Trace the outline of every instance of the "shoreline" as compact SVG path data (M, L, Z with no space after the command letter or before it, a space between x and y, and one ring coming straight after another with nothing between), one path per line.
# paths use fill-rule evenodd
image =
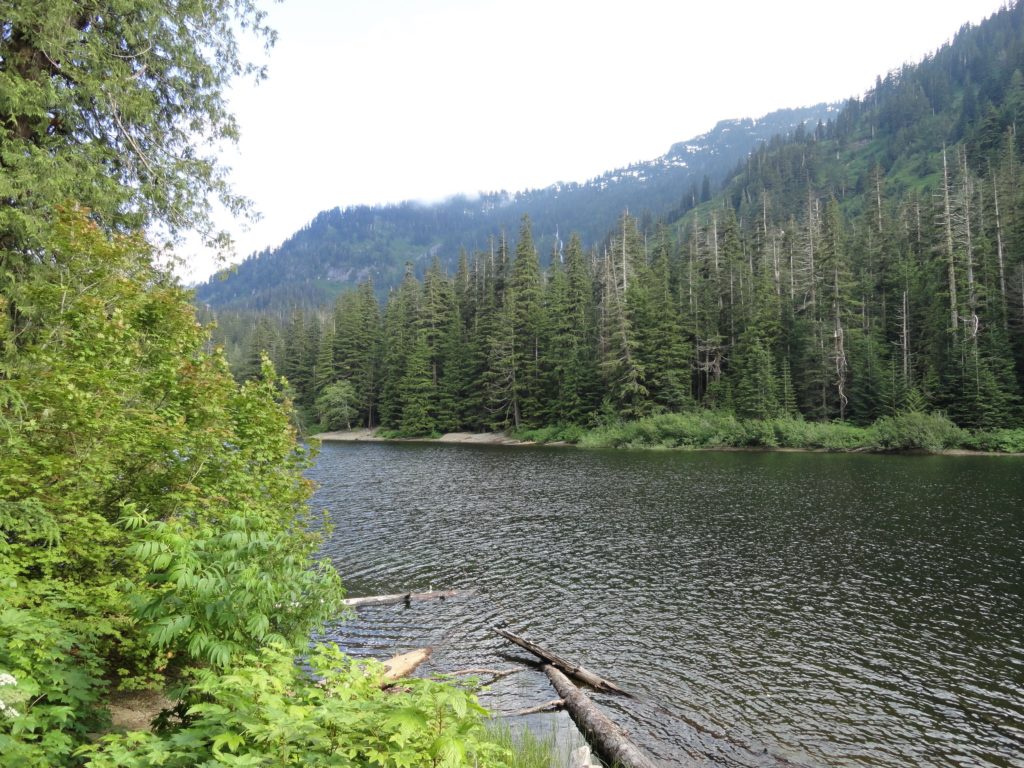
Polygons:
M521 446L550 445L568 445L568 443L542 443L518 440L501 433L481 433L459 432L447 433L437 438L427 437L379 437L379 429L358 429L331 431L311 435L308 439L326 442L418 442L460 444Z
M567 447L580 448L578 444L561 441L543 442L519 440L502 433L485 433L455 432L443 434L439 437L384 437L379 435L379 428L359 428L355 429L331 431L310 435L308 439L324 442L358 443L364 442L411 443L431 443L520 447ZM864 447L847 449L809 448L782 446L689 446L669 448L655 445L637 445L625 448L606 446L601 447L616 450L655 450L778 453L856 453L878 455L961 456L983 456L1024 457L1024 453L986 451L958 448L946 449L940 452L932 452L920 449L896 450L869 449Z

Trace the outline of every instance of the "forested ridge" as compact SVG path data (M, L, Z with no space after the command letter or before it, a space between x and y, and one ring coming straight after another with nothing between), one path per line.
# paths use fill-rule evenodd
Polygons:
M920 63L881 76L863 98L850 100L836 118L775 139L752 152L715 197L677 218L644 222L624 212L602 246L586 249L577 235L541 256L534 244L530 221L524 217L515 242L496 232L488 249L463 255L453 275L437 259L421 280L412 267L381 309L370 283L340 296L331 314L296 310L287 320L226 318L221 332L234 340L237 374L251 377L261 350L273 354L310 419L323 426L380 425L408 436L460 430L586 426L710 408L748 419L797 418L864 425L903 413L943 412L960 427L989 430L1022 425L1020 386L1024 369L1024 140L1018 128L1024 115L1024 10L1015 2L976 27L967 25L947 44Z
M603 173L583 183L565 182L534 190L485 192L475 197L458 196L435 204L408 202L380 206L358 205L324 211L278 247L262 251L196 287L197 301L216 310L286 313L290 307L313 309L332 302L342 290L371 279L381 298L402 280L405 262L412 261L421 278L436 254L444 267L454 272L460 250L484 249L497 231L515 231L523 214L532 217L535 238L543 251L568 231L578 231L585 244L603 241L609 224L627 206L648 223L659 217L673 217L709 199L739 162L758 144L778 134L791 132L798 124L826 119L839 107L823 104L810 107L780 110L760 118L721 120L710 132L673 145L664 156Z

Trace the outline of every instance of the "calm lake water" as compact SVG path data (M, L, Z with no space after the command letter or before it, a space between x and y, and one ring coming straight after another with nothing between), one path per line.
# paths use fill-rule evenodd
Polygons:
M329 509L335 526L325 548L354 596L441 587L474 590L451 600L370 609L328 633L352 654L383 656L426 644L436 648L427 673L514 665L508 659L525 655L489 630L498 623L573 658L638 695L635 701L594 694L594 699L654 757L666 765L776 765L783 761L816 766L1024 766L1024 459L1009 457L924 457L777 453L641 452L416 444L325 444L311 476L320 485L313 505ZM481 699L492 711L507 712L556 698L542 672L532 668L496 683ZM572 730L565 714L530 717L531 729Z

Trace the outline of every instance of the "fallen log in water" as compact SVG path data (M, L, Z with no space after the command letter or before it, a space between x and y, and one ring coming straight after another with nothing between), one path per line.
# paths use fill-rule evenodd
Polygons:
M342 600L346 606L354 608L371 605L384 605L415 601L435 599L444 599L456 596L459 592L455 590L431 590L426 592L412 592L396 594L350 598Z
M384 662L386 669L383 677L385 681L392 682L408 676L431 655L432 649L428 647L419 649L403 654L398 655Z
M565 673L578 679L595 689L604 692L616 693L625 696L632 697L631 695L610 681L536 644L501 628L493 627L494 631L511 642L521 647L561 670Z
M629 740L624 731L599 710L593 702L560 671L549 664L544 666L544 670L558 694L562 697L565 707L580 730L589 736L592 744L609 764L616 764L624 768L656 768L656 764L642 752Z
M541 713L558 711L565 707L565 702L561 699L554 699L539 705L524 708L508 714L507 716L522 716Z

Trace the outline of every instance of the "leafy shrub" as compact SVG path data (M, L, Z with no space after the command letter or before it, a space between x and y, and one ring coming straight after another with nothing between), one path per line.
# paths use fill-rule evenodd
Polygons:
M586 447L637 447L696 448L736 447L751 445L775 445L774 435L764 426L767 422L737 420L731 413L711 410L697 410L683 413L666 413L648 417L634 421L622 422L597 428L582 436L579 442Z
M46 768L68 760L77 744L86 738L86 734L105 725L105 711L97 705L105 689L102 664L92 650L94 638L69 632L63 624L36 611L8 608L0 611L0 753L4 765ZM0 588L0 599L8 591Z
M149 521L132 506L121 519L125 528L136 532L137 541L130 546L131 554L149 567L149 589L142 587L136 593L137 616L144 621L153 645L225 668L233 657L273 642L303 647L310 628L343 613L341 584L335 570L323 561L311 564L316 540L300 531L273 528L243 515L232 515L215 526L182 519Z
M912 450L916 449L935 452L962 445L967 437L966 433L943 415L935 413L907 412L895 416L882 418L875 422L870 429L875 445L885 450Z
M773 423L769 420L754 419L741 422L743 429L744 440L743 445L754 447L774 447L778 446L778 438Z
M698 410L682 413L668 413L628 422L620 422L596 428L582 435L578 443L584 447L663 447L674 448L783 447L840 451L874 447L874 434L868 429L838 422L809 422L799 418L754 419L740 420L728 411Z
M319 425L322 430L329 430L350 429L351 425L357 414L355 389L349 380L340 380L326 385L316 401L315 406L319 419Z
M965 446L978 450L1008 453L1024 453L1024 429L1002 429L996 430L979 432L965 439Z
M242 659L223 674L210 669L197 670L193 695L183 727L166 733L131 733L104 737L100 743L80 750L94 768L140 768L158 765L175 768L212 764L296 766L343 765L373 765L389 768L408 766L508 766L511 752L493 742L485 728L485 713L472 694L453 686L420 679L403 680L400 687L381 687L383 668L379 663L354 661L330 646L317 647L307 660L308 670L296 665L292 648L273 644Z
M72 749L101 724L101 700L108 683L134 685L159 680L169 658L228 666L232 657L279 638L304 644L313 626L336 613L342 592L335 572L312 564L317 542L305 529L309 483L301 476L309 456L297 445L281 383L267 362L261 379L236 386L222 354L208 351L208 333L197 324L187 293L150 264L148 247L140 237L108 237L81 211L65 213L47 234L46 264L28 280L13 284L0 307L0 339L19 324L18 344L6 347L0 418L6 444L0 454L0 607L0 674L11 675L17 684L4 686L5 717L0 722L0 754L13 765L67 765Z
M851 450L871 445L869 430L840 422L809 422L799 418L779 418L772 421L772 427L780 446L801 449L820 449L832 451Z
M515 439L528 442L547 443L558 442L577 443L588 430L578 425L552 425L534 429L525 429L515 430L510 433Z

